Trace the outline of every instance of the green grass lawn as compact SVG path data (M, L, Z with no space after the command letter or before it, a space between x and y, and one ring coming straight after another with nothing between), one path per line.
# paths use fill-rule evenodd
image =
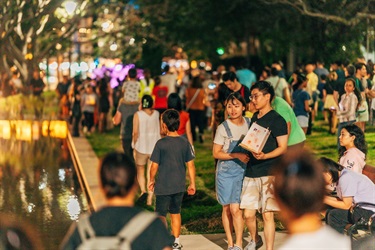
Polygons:
M215 191L215 171L214 160L212 156L212 137L210 132L206 132L205 136L205 140L203 144L195 143L196 157L195 161L196 171L197 194L191 197L185 197L182 208L182 213L183 228L182 233L186 234L205 233L214 233L223 232L221 220L221 207L216 200ZM315 123L312 134L307 136L306 147L310 149L318 157L325 156L337 160L338 158L336 136L328 134L328 125L323 121L318 119ZM104 134L93 133L88 139L97 155L101 157L106 153L112 150L122 150L119 138L119 127L115 127L114 129ZM369 148L367 158L367 163L371 165L375 165L374 152L373 150L375 142L375 128L371 126L367 126L366 139ZM277 219L277 230L283 230L282 224ZM262 222L260 218L258 226L262 231Z

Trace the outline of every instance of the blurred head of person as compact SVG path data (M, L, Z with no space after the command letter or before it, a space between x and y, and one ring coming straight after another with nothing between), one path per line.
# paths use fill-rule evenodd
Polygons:
M167 105L168 109L174 109L178 111L178 112L182 111L182 101L180 97L177 93L172 93L168 96Z
M306 151L298 150L292 152L290 151L278 160L278 162L274 164L275 186L275 197L280 207L280 214L287 227L295 221L305 216L317 216L317 221L321 221L318 217L324 206L323 204L323 200L326 193L325 188L325 181L322 172L322 165L318 160L314 158L312 154Z
M129 157L122 153L116 152L111 152L104 156L99 164L100 182L102 190L105 196L108 200L118 198L122 199L123 198L129 197L130 200L134 201L134 199L137 189L136 177L137 175L136 167L132 160Z
M27 250L36 250L43 249L40 239L40 235L38 235L37 231L31 225L25 221L18 218L11 214L0 214L0 249L5 250L16 250L20 249Z
M154 103L153 98L149 95L145 95L142 97L141 104L141 108L144 109L148 109L152 108Z

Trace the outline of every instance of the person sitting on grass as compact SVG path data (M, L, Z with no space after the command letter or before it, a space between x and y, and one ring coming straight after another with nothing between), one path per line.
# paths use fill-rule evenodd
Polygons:
M281 160L274 164L275 184L275 197L280 209L279 214L290 235L279 249L281 250L298 249L334 249L347 250L351 249L351 243L349 237L341 235L328 226L322 225L320 214L324 206L323 201L325 194L325 181L322 172L322 165L308 152L298 150L296 151L290 151L280 159Z
M324 203L331 207L326 212L326 220L327 224L340 233L344 233L346 225L355 223L363 217L366 222L375 212L375 208L362 205L354 210L353 221L349 215L352 206L358 203L368 203L375 204L375 185L367 176L345 168L333 160L323 157L320 160L323 165L323 171L325 180L327 185L336 184L337 197L331 196L325 196Z
M167 227L166 216L169 211L171 218L171 223L172 233L175 238L175 241L172 247L179 250L182 248L179 239L181 228L181 207L184 194L186 187L186 164L189 171L189 177L190 183L187 190L188 195L194 195L196 191L195 182L195 169L194 160L195 156L191 145L185 137L181 136L177 133L179 126L180 120L178 111L172 109L168 109L162 114L161 121L161 125L162 131L166 136L159 140L157 142L151 155L151 165L150 174L149 191L154 193L156 197L156 205L155 210Z
M339 152L339 163L343 166L348 169L356 172L361 173L366 164L365 160L367 152L367 145L365 140L365 136L363 130L358 127L357 125L353 124L349 124L342 128L341 133L339 137L339 145L340 143Z

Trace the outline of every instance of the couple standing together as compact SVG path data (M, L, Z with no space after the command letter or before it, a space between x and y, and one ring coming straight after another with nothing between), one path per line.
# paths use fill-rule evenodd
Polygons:
M226 110L229 117L218 128L214 138L213 155L218 161L216 171L216 189L218 201L223 207L222 220L228 243L228 250L242 250L244 225L245 223L251 236L249 243L245 246L244 250L254 250L260 247L263 243L257 232L256 212L260 211L263 217L266 248L273 249L275 234L274 212L279 210L274 197L274 177L269 173L275 160L287 151L288 135L288 129L286 121L272 108L271 104L275 94L273 87L267 81L258 81L250 89L251 94L250 98L256 110L251 120L242 116L246 108L246 103L240 93L234 92L229 95L226 101ZM263 127L268 128L271 132L261 153L250 153L238 146L242 135L246 134L250 126L254 122ZM232 235L233 229L235 233L235 241Z

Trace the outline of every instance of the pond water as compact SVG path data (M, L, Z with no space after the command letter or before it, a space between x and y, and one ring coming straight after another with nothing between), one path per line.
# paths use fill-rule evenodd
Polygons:
M12 131L8 132L6 126L0 122L0 214L11 214L31 225L45 249L57 249L72 222L77 219L80 214L88 210L88 205L79 185L68 147L67 140L55 135L49 136L43 132L43 126L30 121L25 129L18 129L21 125L10 126Z

